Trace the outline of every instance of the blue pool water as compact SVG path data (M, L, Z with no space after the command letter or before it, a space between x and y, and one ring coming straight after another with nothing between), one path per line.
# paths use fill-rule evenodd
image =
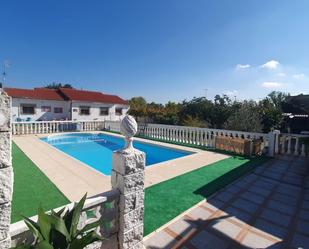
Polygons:
M77 133L73 134L68 134L51 136L42 138L42 140L62 151L88 165L106 175L110 175L112 164L112 152L119 149L123 148L124 144L124 139L119 137L103 134L98 134ZM165 147L157 146L152 144L135 141L133 143L134 147L146 153L146 166L192 154L191 152L176 150Z

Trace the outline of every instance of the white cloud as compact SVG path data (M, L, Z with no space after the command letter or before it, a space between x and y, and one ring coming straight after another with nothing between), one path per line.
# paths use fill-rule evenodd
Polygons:
M271 69L275 69L281 64L277 61L275 60L271 60L265 63L266 64L261 65L262 68Z
M278 73L277 76L281 77L285 77L286 75L286 73Z
M262 85L262 87L271 89L276 88L280 88L284 85L282 83L278 82L266 81L268 82L264 82L260 85Z
M246 69L252 67L248 64L237 64L236 67L237 70Z
M305 76L305 74L301 73L299 74L295 74L294 73L293 78L298 79L303 79Z

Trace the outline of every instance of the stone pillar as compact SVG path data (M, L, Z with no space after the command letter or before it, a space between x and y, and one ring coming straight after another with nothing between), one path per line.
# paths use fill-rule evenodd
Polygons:
M9 96L0 89L0 248L3 249L10 248L11 244L9 233L10 222L11 212L11 206L13 187L13 173L11 159L11 100Z
M271 130L268 134L268 156L273 157L277 154L278 154L279 140L280 131L276 130L272 131Z
M113 153L112 162L113 167L111 179L112 183L112 189L116 188L120 191L119 210L119 228L118 237L119 249L136 249L143 248L142 242L143 238L144 208L144 179L145 157L144 152L134 149L132 144L133 138L137 131L137 124L133 117L126 115L121 122L121 132L125 137L126 144L124 149L117 151Z

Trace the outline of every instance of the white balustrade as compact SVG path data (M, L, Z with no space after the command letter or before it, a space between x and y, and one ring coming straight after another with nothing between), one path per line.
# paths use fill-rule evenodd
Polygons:
M281 154L288 155L292 154L295 156L306 156L306 146L304 142L304 138L309 140L309 136L308 135L296 134L282 133L284 134L279 134L282 136L277 138L276 136L275 152L277 155L280 150L280 155Z
M268 138L268 134L260 133L255 133L236 131L215 129L203 128L180 126L167 125L159 124L139 124L138 135L145 137L167 141L192 145L210 147L215 147L215 136L223 136L236 138L249 139L260 139L266 144ZM108 127L115 130L116 125L115 123L111 124L109 123ZM119 121L118 124L119 127Z
M39 134L46 133L56 133L60 132L79 131L90 131L99 130L104 128L104 121L39 121L35 122L13 122L12 125L12 131L13 135Z
M305 144L301 140L301 138L309 137L308 135L292 134L280 133L280 131L273 131L269 133L246 132L218 129L202 128L170 125L158 124L139 124L138 131L138 135L146 138L162 140L163 141L180 143L190 145L209 147L215 147L215 136L222 136L234 138L254 140L262 140L262 149L267 147L269 152L270 150L273 157L278 154L299 156L300 155L305 156L307 149ZM118 132L120 131L120 121L105 121L105 129Z

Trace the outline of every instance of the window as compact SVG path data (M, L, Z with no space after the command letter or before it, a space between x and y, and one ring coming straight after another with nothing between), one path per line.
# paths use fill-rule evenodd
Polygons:
M31 114L31 115L35 114L35 109L36 105L32 104L21 104L21 113L24 114Z
M63 113L63 108L61 107L55 107L54 109L54 113Z
M78 110L79 109L75 108L74 107L73 112L78 112Z
M107 107L100 107L100 115L105 116L109 115L109 108Z
M51 106L41 106L41 112L51 112Z
M122 108L116 108L116 112L115 110L116 114L117 115L122 115Z
M90 115L90 107L88 106L80 106L80 115Z

